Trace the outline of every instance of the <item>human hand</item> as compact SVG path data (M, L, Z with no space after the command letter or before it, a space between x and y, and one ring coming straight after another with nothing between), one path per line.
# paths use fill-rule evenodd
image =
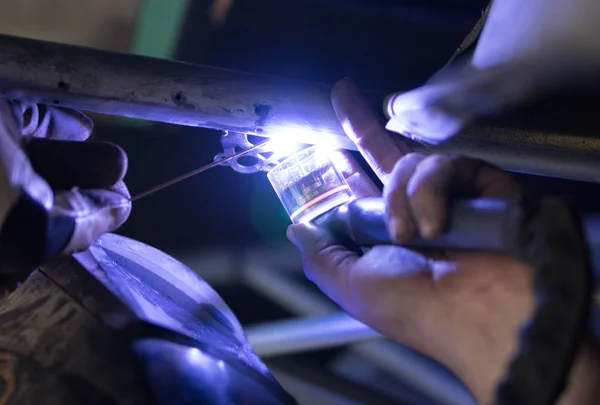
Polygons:
M68 254L86 249L101 234L115 230L127 219L131 208L128 192L122 180L126 172L127 160L125 153L116 145L103 142L85 142L90 135L93 127L91 120L80 112L53 107L0 100L0 274L3 278L26 275L44 260L55 254Z
M377 246L361 256L341 245L326 231L310 225L292 225L288 232L289 239L302 251L306 275L326 294L351 315L389 337L436 359L454 371L468 386L479 403L487 405L493 397L496 384L504 374L517 343L518 329L534 308L530 272L527 266L509 257L498 254L443 252L428 255L399 247ZM435 155L428 157L410 152L407 146L387 132L359 95L355 86L347 80L336 85L333 94L333 104L346 133L354 140L362 154L384 184L384 196L389 216L388 226L392 239L400 243L419 233L424 237L433 238L440 232L445 222L445 207L449 197L510 197L524 192L521 186L507 174L482 162L466 158ZM376 188L346 155L344 173L357 197L377 195Z

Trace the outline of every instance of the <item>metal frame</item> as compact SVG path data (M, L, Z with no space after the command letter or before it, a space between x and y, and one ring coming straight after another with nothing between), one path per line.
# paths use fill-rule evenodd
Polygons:
M346 345L376 339L383 338L380 334L345 313L341 312L328 315L271 322L267 322L263 324L248 327L245 331L251 345L258 355L264 358Z
M318 143L356 151L356 146L346 137L330 103L330 85L283 79L203 66L199 66L140 56L114 53L9 36L0 35L0 96L106 114L271 137L284 136L295 141L311 144ZM423 152L460 153L487 160L508 170L590 181L600 181L600 139L594 136L600 129L594 127L595 103L585 100L581 103L571 102L570 114L557 114L557 110L545 106L538 115L529 114L481 124L443 144L432 148L415 145L415 149ZM367 92L374 106L380 107L384 92ZM563 130L565 122L559 122L558 116L577 127Z
M296 400L302 405L395 405L404 404L404 402L399 403L375 390L356 384L349 385L347 380L328 373L321 369L299 367L285 363L275 361L266 363L277 379Z

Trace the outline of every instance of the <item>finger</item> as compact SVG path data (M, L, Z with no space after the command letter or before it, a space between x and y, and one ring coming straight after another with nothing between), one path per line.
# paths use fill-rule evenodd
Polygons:
M407 194L407 186L417 167L425 158L423 154L412 153L406 155L398 161L394 168L384 189L384 197L388 219L388 230L391 240L398 244L406 242L416 235L417 229L416 225L413 220L413 216Z
M355 196L359 198L364 197L376 197L381 195L381 191L369 177L369 175L364 171L360 165L352 156L348 151L336 151L331 154L331 158L336 168L344 178Z
M74 189L56 194L55 202L50 214L74 218L75 224L71 238L62 253L69 254L87 249L101 235L118 229L127 219L131 210L131 204L130 199L118 192L104 189L86 190Z
M417 224L420 234L426 238L432 238L438 235L444 228L447 218L447 208L449 199L455 196L470 197L507 197L517 195L522 191L522 187L512 177L480 160L460 156L440 155L431 155L424 159L417 167L407 186L407 193L410 204L410 209Z
M287 233L288 238L302 253L304 269L307 278L314 282L324 293L336 302L341 305L348 296L348 278L352 272L352 268L359 259L358 254L342 246L325 230L311 224L299 224L289 226Z
M377 116L362 96L354 83L349 79L344 79L335 85L332 92L332 101L335 112L346 133L356 144L360 152L380 179L384 182L398 160L405 154L410 152L410 148L404 143L394 139L390 133L386 131Z
M73 190L67 193L62 193L55 196L55 205L49 209L26 193L22 194L12 208L2 227L0 234L0 249L3 253L0 262L0 274L27 274L48 259L62 253L70 253L87 248L100 234L114 230L124 222L130 211L129 194L123 183L119 182L112 190Z
M125 183L121 180L111 187L110 186L109 190L117 193L129 200L131 200L131 195Z
M13 107L11 103L4 99L0 99L0 118L2 130L2 135L6 140L10 139L11 142L18 143L20 136L20 125L19 121L13 111Z
M89 189L95 189L110 188L124 178L127 168L127 157L124 151L117 145L106 142L96 142L60 141L38 138L32 138L24 144L24 148L35 171L43 177L54 190L67 190L74 187Z
M21 193L27 194L43 206L47 207L51 205L53 194L51 189L42 177L37 174L32 168L28 158L22 149L19 140L18 124L14 118L9 104L6 100L0 99L0 217L0 226L12 205Z
M79 111L33 103L29 103L17 101L11 101L15 117L20 125L21 131L21 135L26 137L45 138L57 140L84 141L88 139L92 132L93 128L93 123L91 119Z
M477 197L500 198L504 198L519 195L524 193L525 189L522 184L515 179L511 174L496 167L486 162L459 156L453 157L456 167L456 181L464 194ZM473 183L473 173L477 174Z
M410 206L420 234L426 238L433 238L441 231L446 222L446 217L447 213L446 206L449 198L448 193L455 177L456 168L450 156L436 155L432 155L424 159L416 169L407 187L407 194L409 198Z

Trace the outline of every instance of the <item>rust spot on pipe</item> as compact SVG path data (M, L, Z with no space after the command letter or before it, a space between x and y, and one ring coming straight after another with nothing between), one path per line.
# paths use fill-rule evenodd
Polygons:
M67 91L70 89L70 84L64 81L59 81L57 84L57 88L60 90Z
M177 105L189 110L195 110L196 108L194 104L187 101L187 98L184 92L180 91L179 91L172 96L172 101Z
M255 123L256 127L261 127L265 125L272 107L265 104L258 104L256 105L255 106L255 113L258 117Z

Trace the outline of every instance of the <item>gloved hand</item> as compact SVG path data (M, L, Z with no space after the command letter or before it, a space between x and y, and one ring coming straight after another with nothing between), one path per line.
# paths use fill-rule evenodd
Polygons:
M26 275L43 261L57 254L67 254L86 249L101 234L115 230L125 221L130 212L129 194L122 180L126 171L127 161L126 155L118 146L103 142L84 142L90 135L93 125L91 120L79 112L53 107L0 100L0 280Z
M324 230L310 225L291 225L287 236L302 252L306 275L326 294L351 315L389 337L413 348L439 361L455 373L470 389L479 404L489 404L494 395L496 385L503 376L517 344L517 334L520 326L532 313L533 301L530 271L526 265L502 254L444 252L428 255L398 247L377 246L360 256L341 245ZM351 82L346 80L336 85L333 94L334 108L346 132L356 143L359 149L384 184L384 197L389 215L388 226L392 238L399 242L409 239L417 232L428 239L435 236L444 228L447 198L457 194L467 197L510 197L523 192L522 186L507 174L482 162L462 157L434 155L428 157L408 152L408 148L396 137L385 131ZM345 177L358 197L373 196L377 192L364 173L360 172L354 162L346 159Z
M600 35L600 27L597 23L600 13L600 2L587 0L493 0L487 14L468 37L467 43L473 43L473 47L459 47L463 55L446 66L423 86L407 92L390 95L386 108L390 120L387 125L388 129L408 137L435 144L442 142L457 134L476 119L497 117L502 113L530 104L558 92L596 89L600 78L600 50L597 39Z

